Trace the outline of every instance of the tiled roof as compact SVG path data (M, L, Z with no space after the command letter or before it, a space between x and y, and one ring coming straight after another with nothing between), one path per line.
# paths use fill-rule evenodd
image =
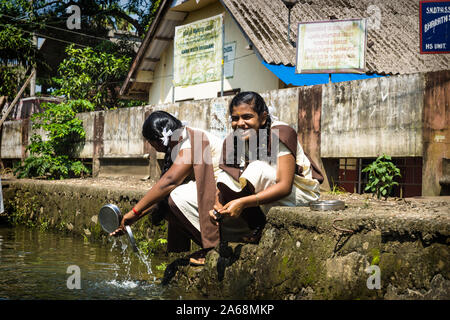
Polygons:
M420 54L419 45L419 0L299 0L291 12L291 41L296 39L298 22L308 22L335 19L367 18L374 23L369 28L367 36L367 43L366 66L368 72L373 72L391 74L402 74L443 70L448 70L450 65L450 54ZM296 57L296 49L287 41L288 15L288 10L281 0L221 0L263 59L268 63L272 64L295 65Z

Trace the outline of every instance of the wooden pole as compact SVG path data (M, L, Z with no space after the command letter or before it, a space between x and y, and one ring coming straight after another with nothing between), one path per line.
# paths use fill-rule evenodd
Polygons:
M1 109L3 105L6 100L6 97L5 96L1 96L0 99L0 107Z
M0 127L1 127L12 109L20 98L26 88L29 84L31 80L36 72L36 69L33 69L30 75L24 84L21 88L19 92L16 96L11 104L7 109L3 115L1 120L0 121Z

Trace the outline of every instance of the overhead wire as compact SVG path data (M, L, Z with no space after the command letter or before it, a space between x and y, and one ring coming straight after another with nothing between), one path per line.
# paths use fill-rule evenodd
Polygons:
M43 38L47 38L53 40L58 41L69 44L73 44L79 46L87 48L91 46L84 45L77 43L69 41L56 38L46 35L41 34L34 31L31 31L16 27L16 26L9 25L0 23L0 26L11 26L16 29L20 30L23 32L38 36Z
M4 14L0 14L0 16L4 16L17 21L25 21L31 23L35 25L42 25L48 28L50 28L61 31L76 34L80 36L83 36L92 38L105 41L111 41L112 43L112 40L105 38L95 36L83 33L56 27L42 23L34 22L27 19L18 18Z

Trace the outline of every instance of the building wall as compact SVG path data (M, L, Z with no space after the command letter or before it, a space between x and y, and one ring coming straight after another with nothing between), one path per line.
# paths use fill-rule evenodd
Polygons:
M429 73L424 76L425 82L425 92L423 98L424 108L423 113L424 121L423 140L424 160L422 192L424 196L444 194L444 190L449 190L448 181L446 186L440 184L440 180L444 174L444 163L449 161L450 157L450 71L437 72Z
M236 52L234 64L234 76L231 78L224 79L224 91L239 88L243 91L252 91L261 92L280 88L278 78L262 65L252 50L246 50L248 43L237 25L219 1L207 6L199 10L191 12L186 18L182 25L187 24L224 13L225 43L236 42ZM173 40L163 52L154 72L154 81L149 90L149 104L155 104L168 103L172 102L173 96L172 78L173 76ZM175 92L174 101L190 99L198 100L217 97L217 93L221 91L221 81L212 82L182 87L176 87Z
M423 150L422 132L424 123L422 119L423 103L424 81L421 73L412 75L392 76L361 81L354 81L324 85L322 90L321 133L321 157L376 157L384 153L394 157L407 157L422 156Z
M18 159L22 158L22 131L23 125L22 127L23 120L18 120L14 121L5 121L2 126L1 153L1 157L7 159Z
M414 178L422 166L422 178L411 180L406 177L405 183L422 184L422 195L440 195L443 191L438 181L442 180L444 162L448 161L450 148L449 138L450 72L444 71L435 73L406 75L306 87L299 87L261 92L267 104L275 107L277 117L297 130L299 139L304 149L319 166L327 169L327 176L339 174L339 165L330 173L329 161L344 158L374 158L383 153L395 158L414 159ZM141 130L145 118L154 110L165 110L188 122L188 126L209 130L223 137L231 130L228 118L228 105L232 97L218 98L150 105L110 111L101 111L79 114L86 132L86 142L78 147L80 157L88 160L92 159L97 173L110 166L111 170L103 174L129 174L131 167L140 167L136 174L158 176L155 170L158 155L142 137ZM19 159L25 156L24 149L32 134L30 121L21 120L4 122L1 143L1 159ZM411 166L405 162L405 174L410 176ZM329 185L327 178L322 186L327 189Z

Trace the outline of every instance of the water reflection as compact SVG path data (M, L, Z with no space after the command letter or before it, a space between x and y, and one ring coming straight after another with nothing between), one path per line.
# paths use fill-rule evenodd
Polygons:
M87 243L80 238L26 228L20 226L12 228L0 225L0 299L178 299L180 295L172 292L172 288L161 285L162 271L158 274L152 271L152 264L157 265L161 263L163 259L156 257L148 258L142 252L134 253L127 246L126 239L120 238L111 239L106 243ZM69 266L78 266L80 271L80 289L69 289L67 283L74 274L67 272Z

